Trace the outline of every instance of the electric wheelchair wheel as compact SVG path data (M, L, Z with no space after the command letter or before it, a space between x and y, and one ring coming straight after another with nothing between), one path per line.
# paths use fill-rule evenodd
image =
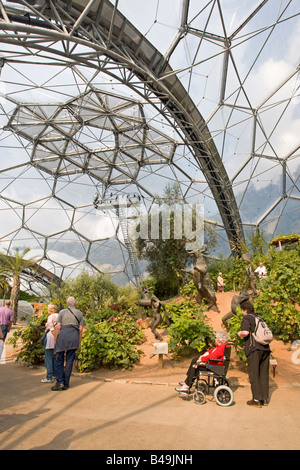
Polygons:
M228 386L224 385L220 385L215 389L214 394L214 398L218 405L223 406L229 406L232 404L233 400L233 393L231 389Z
M194 402L199 405L202 405L205 401L205 395L202 391L196 390L193 395Z

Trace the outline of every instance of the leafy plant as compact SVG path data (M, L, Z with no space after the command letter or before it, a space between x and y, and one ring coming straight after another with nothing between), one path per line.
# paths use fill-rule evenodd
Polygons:
M184 302L166 304L166 307L170 315L172 322L168 330L169 350L173 355L174 360L181 355L189 354L193 348L200 352L212 346L214 342L214 333L212 328L207 321L207 317L203 313L205 306L201 307L197 304L189 300L185 300Z
M25 259L27 254L30 250L30 248L25 248L22 252L17 248L14 253L10 252L4 253L0 252L0 261L2 273L6 276L12 277L13 281L13 285L11 291L11 308L13 312L13 322L15 325L17 321L18 305L20 293L20 287L21 283L20 276L21 273L25 268L33 270L35 269L35 258Z
M192 260L191 256L186 249L186 243L194 240L190 238L195 236L186 234L185 222L187 219L187 211L189 211L191 223L193 231L196 230L196 225L195 208L184 205L180 188L177 182L173 185L167 184L161 197L157 196L156 201L158 204L160 211L157 209L156 214L159 227L158 233L162 235L158 237L153 237L153 219L154 211L149 215L144 218L146 228L143 237L139 237L136 242L136 248L139 258L148 261L147 271L154 280L155 294L162 300L172 297L178 294L180 287L185 281L185 277L181 272ZM208 248L212 248L216 244L217 236L214 228L210 224L205 224L205 244ZM169 233L164 239L163 234L165 226L169 227ZM176 213L181 215L180 222L177 220ZM137 226L139 232L142 224ZM177 235L180 227L180 236Z
M258 258L258 260L260 259L263 254L267 251L268 247L268 243L266 239L268 237L267 236L262 229L262 231L252 230L248 236L247 243L248 246L250 251L253 258Z
M241 329L241 324L243 319L243 315L241 310L240 307L237 307L236 312L237 312L233 317L232 316L228 322L228 332L229 336L237 355L241 360L241 361L245 363L246 362L246 358L244 350L244 339L239 337L237 334Z
M276 338L285 342L292 342L300 338L300 311L299 307L300 295L300 287L299 283L300 273L300 249L299 246L292 251L286 250L277 251L272 249L269 254L270 258L269 262L271 267L267 278L261 281L259 295L253 301L255 311L259 316L265 320ZM239 307L237 313L229 321L229 334L238 356L244 361L246 360L243 349L243 340L236 335L240 329L243 316Z
M296 233L286 234L284 234L280 233L279 235L271 240L269 244L271 246L279 246L279 241L283 245L291 244L295 243L299 243L300 239L300 235Z
M197 294L197 290L192 279L187 284L183 285L180 289L180 295L185 298L190 298L190 300L194 298L195 298L196 294Z
M86 329L83 333L80 350L78 354L79 363L78 368L80 372L85 372L94 370L102 366L106 366L113 370L120 367L131 369L134 363L138 362L143 351L137 350L136 345L142 343L144 338L144 334L135 319L129 314L122 314L106 320L99 321L99 316L91 316L87 318L85 323Z
M277 338L285 342L289 341L293 341L300 338L300 312L297 304L300 300L300 287L299 283L300 273L300 251L299 247L295 250L291 251L271 251L272 263L272 269L268 277L261 282L261 287L259 295L254 301L254 305L257 313L264 318Z
M94 314L84 318L85 324L85 330L83 334L80 351L78 350L77 357L79 361L79 372L91 371L102 366L106 366L113 369L120 367L130 369L134 363L138 362L143 352L137 350L136 345L141 344L144 338L144 334L136 321L134 314L130 313L125 313L121 314L108 308L103 308ZM12 336L8 341L12 344L14 348L20 347L21 340L21 349L17 356L17 360L31 365L38 365L43 363L44 357L44 346L40 343L40 339L45 330L45 326L48 316L45 312L41 317L33 318L30 322L28 326L20 328L14 332Z
M217 290L217 279L220 271L222 272L225 283L225 291L231 291L233 287L233 284L235 280L232 273L232 269L234 265L234 261L230 258L223 258L221 254L218 259L208 259L207 262L208 271L210 279L213 285L215 290Z
M121 303L127 306L134 305L137 301L139 296L138 291L130 286L119 286L111 281L109 275L99 274L91 274L87 271L83 271L74 279L68 279L59 287L52 284L48 287L48 298L52 301L64 308L66 307L66 299L71 295L76 298L76 307L84 313L85 317L91 316L105 308L117 303Z
M17 356L17 361L28 363L30 365L38 365L43 363L44 357L44 346L40 342L41 337L45 330L45 325L47 321L48 315L47 313L43 313L41 317L34 318L30 321L29 325L25 327L17 329L13 334L7 341L15 348L19 347L21 339L21 348Z
M247 263L243 260L241 256L236 256L233 260L229 271L226 275L226 280L229 285L236 290L240 290L244 281L246 274L246 269Z

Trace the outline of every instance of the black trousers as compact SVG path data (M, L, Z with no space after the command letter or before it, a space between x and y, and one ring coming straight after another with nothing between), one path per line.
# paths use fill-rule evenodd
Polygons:
M196 374L197 370L207 370L205 366L198 365L198 367L197 368L193 367L196 363L198 359L198 357L196 357L191 360L191 362L189 368L187 372L187 376L185 382L190 388L196 378Z
M270 351L257 350L247 355L248 367L248 371L252 394L253 399L258 400L268 400L269 396L269 363Z

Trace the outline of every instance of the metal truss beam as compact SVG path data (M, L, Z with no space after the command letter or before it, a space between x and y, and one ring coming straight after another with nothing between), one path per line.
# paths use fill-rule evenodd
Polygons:
M207 181L219 210L229 241L234 248L243 237L242 224L230 181L208 128L198 109L162 54L107 0L92 0L88 2L81 0L69 1L66 8L66 1L41 1L32 6L24 0L17 2L27 7L29 13L25 17L7 12L0 23L1 41L23 47L25 51L44 50L48 55L50 50L53 58L94 68L101 67L108 73L114 73L103 65L106 58L144 83L147 92L155 95L180 128L185 140ZM74 44L89 47L89 53L71 54ZM188 1L184 2L182 15L186 18ZM52 41L51 46L46 41ZM55 48L60 44L64 46Z

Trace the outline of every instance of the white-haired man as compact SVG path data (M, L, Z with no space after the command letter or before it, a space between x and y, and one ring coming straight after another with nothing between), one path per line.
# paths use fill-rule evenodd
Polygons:
M204 363L209 363L209 359L223 359L224 355L224 351L226 343L228 340L228 335L226 331L222 330L217 330L215 339L216 343L216 347L209 350L203 354L198 358L193 358L187 371L187 376L184 382L180 382L181 388L175 388L175 390L181 393L188 393L189 390L196 376L196 370L195 365L200 365ZM219 364L214 362L215 366Z
M67 308L60 311L56 321L57 322L54 334L55 340L54 355L55 359L54 364L54 368L56 380L56 384L50 389L54 391L67 390L69 387L69 383L75 357L75 352L80 346L81 338L83 330L83 315L81 311L76 308L76 301L74 297L69 297L67 300ZM66 352L66 361L64 364L64 358Z

